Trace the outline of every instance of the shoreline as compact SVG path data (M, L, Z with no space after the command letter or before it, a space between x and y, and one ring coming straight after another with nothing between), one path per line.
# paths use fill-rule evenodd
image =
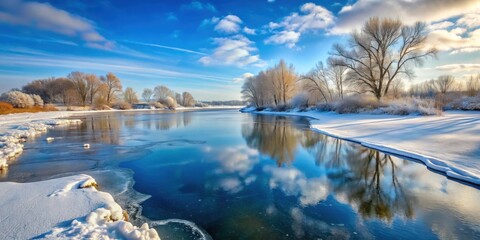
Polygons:
M146 224L138 228L132 224L139 225L148 220L142 216L141 203L150 197L132 189L134 182L133 177L125 184L124 189L118 192L113 189L107 189L108 192L91 188L86 189L78 188L79 182L86 181L96 183L96 181L91 175L95 176L102 181L102 172L107 171L120 178L126 178L125 174L130 175L126 169L115 170L118 166L113 169L104 169L75 173L71 175L56 175L44 180L24 183L8 182L0 182L0 190L9 191L20 200L35 198L35 196L30 196L28 191L17 189L36 189L43 193L39 195L49 197L37 199L37 201L43 201L44 206L38 209L50 208L54 207L56 212L65 213L52 216L40 210L27 211L24 215L28 214L30 218L39 219L43 225L39 223L30 229L25 216L11 216L8 222L0 219L0 230L5 233L12 234L21 238L45 237L50 238L80 236L80 232L95 236L125 237L131 239L158 239L158 233ZM179 108L175 110L157 109L103 110L41 112L37 113L20 113L4 115L0 115L0 135L8 136L18 150L11 158L6 159L6 163L13 161L23 152L23 143L24 139L41 137L50 128L57 126L66 126L70 124L78 124L80 120L73 118L101 113L144 112L174 113L172 112L239 109L239 106L222 106L220 107L190 108ZM0 210L0 215L7 216L10 209L24 209L29 203L25 204L12 198L4 198L1 202L3 206ZM55 199L49 198L58 192L69 199L62 200L63 207L55 208ZM133 218L128 220L124 215L118 214L128 210ZM46 183L55 183L56 189L49 188ZM25 231L17 232L18 226L23 226ZM161 225L160 220L151 224ZM81 205L81 209L70 207ZM108 221L101 220L105 218L111 219ZM82 199L89 203L82 203ZM70 195L74 195L73 199Z
M316 132L340 139L357 143L369 148L406 158L413 159L421 162L430 169L441 173L450 178L479 186L480 182L480 164L478 160L480 152L480 112L448 111L441 116L408 116L361 114L340 114L329 112L308 111L304 112L270 112L248 111L244 113L265 115L309 117L310 129Z

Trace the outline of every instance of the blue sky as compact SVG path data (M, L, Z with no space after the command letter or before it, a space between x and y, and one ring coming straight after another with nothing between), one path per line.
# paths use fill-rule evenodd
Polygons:
M124 87L132 87L139 93L146 87L152 88L157 85L166 85L176 91L190 91L197 99L208 100L240 99L240 87L244 78L278 62L282 58L294 65L299 74L305 73L319 61L326 59L333 43L345 43L349 33L372 16L397 17L407 24L422 21L427 23L430 34L430 43L440 49L438 59L428 60L424 66L416 68L416 77L412 82L427 80L443 74L452 74L461 79L480 71L480 1L472 0L351 0L293 1L282 0L230 1L117 1L110 0L96 1L37 1L1 0L0 5L0 92L20 87L31 80L64 76L73 71L81 71L104 75L110 71L118 75L122 80Z

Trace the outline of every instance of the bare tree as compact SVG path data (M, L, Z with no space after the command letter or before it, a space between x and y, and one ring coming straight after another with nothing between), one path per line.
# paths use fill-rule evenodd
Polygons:
M303 81L303 89L307 92L311 94L319 94L324 102L329 102L333 100L332 92L330 88L330 83L327 72L328 71L324 66L321 60L311 71L304 75L300 77L300 80Z
M434 85L437 91L443 94L447 93L451 89L454 84L455 80L453 76L449 75L444 75L439 77L438 78L438 79L434 81Z
M241 95L242 93L242 99L243 99L249 103L255 105L255 107L259 107L263 105L261 105L259 99L260 95L259 94L259 90L257 84L257 78L255 77L251 77L247 78L242 86Z
M171 97L174 101L175 95L175 93L167 87L165 86L156 86L154 89L154 96L158 102L159 101L160 101L167 98L167 97Z
M195 102L196 103L192 95L188 92L183 92L182 95L183 100L183 104L182 105L186 107L191 107L195 106Z
M275 80L275 81L279 83L275 86L278 86L280 91L280 103L284 104L288 103L286 102L291 99L295 93L295 83L297 79L293 65L287 66L286 62L282 59L274 68L276 73Z
M469 80L466 83L466 89L467 93L469 96L473 96L477 95L480 91L480 74L476 75L478 76L471 76Z
M437 50L433 48L425 50L425 44L427 40L427 34L425 30L425 24L418 22L412 26L403 25L400 20L372 18L366 22L361 31L356 31L352 33L348 48L339 44L334 45L332 53L332 63L337 66L343 66L349 69L348 80L354 85L360 88L364 88L373 94L379 100L388 93L390 86L395 79L402 76L413 77L413 72L409 67L410 62L420 66L426 57L431 56L436 56Z
M334 64L334 60L332 58L328 58L327 61L328 71L327 72L331 79L334 83L337 94L340 99L343 99L346 88L345 79L348 72L348 68L344 66Z
M92 104L94 103L94 99L98 92L99 92L101 85L102 84L97 76L93 74L87 74L86 76L87 88L89 99L90 104Z
M185 106L183 103L183 99L181 94L176 92L175 93L175 99L177 103L182 105Z
M142 97L147 103L150 102L151 98L153 95L153 91L151 89L147 88L145 88L142 93Z
M124 99L127 103L132 104L138 103L138 98L136 93L131 87L127 87L125 90L124 95Z
M107 74L106 77L102 76L101 79L101 80L106 86L106 102L107 104L111 104L115 95L115 93L121 92L122 90L122 85L120 79L112 73L111 72Z
M85 73L80 72L76 71L78 72L73 72L68 75L67 78L71 81L73 85L73 89L74 89L80 101L83 106L86 106L87 98L89 91Z

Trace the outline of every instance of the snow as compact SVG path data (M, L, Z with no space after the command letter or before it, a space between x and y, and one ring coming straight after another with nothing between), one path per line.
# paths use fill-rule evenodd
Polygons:
M23 143L29 139L34 138L41 134L46 132L49 127L62 125L77 124L81 123L81 120L75 119L71 120L50 119L46 120L38 120L31 122L24 123L15 127L13 127L2 134L4 135L0 137L0 169L8 168L8 161L14 159L23 152ZM50 142L54 140L53 138L47 138L46 141Z
M98 191L92 186L97 185L92 177L84 174L33 183L15 183L11 182L1 183L0 192L0 217L0 231L3 237L11 239L27 239L36 238L59 239L83 239L87 238L96 239L119 239L159 239L158 235L154 229L149 229L146 224L139 228L124 220L123 211L110 194Z
M440 116L404 116L361 114L339 114L328 112L307 111L309 112L254 112L260 114L290 115L310 117L311 129L321 133L342 139L357 142L367 147L421 161L430 168L444 173L449 177L480 185L480 112L450 111L445 112Z
M93 178L87 175L79 175L69 177L31 183L20 183L4 182L0 184L0 230L2 238L17 239L45 238L52 239L160 239L156 231L145 224L139 228L124 220L123 209L116 203L110 194L95 190L97 184ZM0 171L8 166L8 162L23 152L23 142L45 133L49 128L62 125L79 124L82 120L72 119L56 119L54 118L68 117L74 114L96 113L91 111L77 111L73 112L60 112L28 113L5 115L0 116ZM54 138L45 138L50 143Z

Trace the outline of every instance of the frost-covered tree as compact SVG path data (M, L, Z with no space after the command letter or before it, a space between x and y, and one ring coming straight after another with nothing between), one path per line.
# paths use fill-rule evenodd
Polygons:
M36 94L30 94L31 97L34 103L34 106L43 106L44 104L44 102L40 96Z
M35 102L31 95L18 91L8 91L10 92L3 93L0 97L0 101L3 101L9 103L13 106L17 108L27 108L31 107L35 105ZM40 97L37 95L36 95L36 96Z
M186 107L191 107L195 106L196 101L194 99L192 95L188 92L183 92L182 95L182 101L183 101L182 105Z

